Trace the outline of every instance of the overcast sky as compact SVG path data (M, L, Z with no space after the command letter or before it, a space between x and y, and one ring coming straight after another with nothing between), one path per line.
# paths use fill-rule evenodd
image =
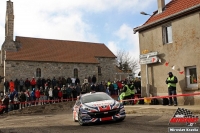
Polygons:
M115 54L120 49L129 52L132 57L139 58L139 49L138 34L133 34L133 28L143 24L149 17L140 14L141 10L150 14L157 10L157 0L11 0L14 4L14 13L15 17L14 28L14 36L19 36L32 37L54 39L64 40L81 41L103 43ZM6 3L7 0L0 0L0 43L2 46L5 36L5 25ZM167 4L170 0L166 0Z

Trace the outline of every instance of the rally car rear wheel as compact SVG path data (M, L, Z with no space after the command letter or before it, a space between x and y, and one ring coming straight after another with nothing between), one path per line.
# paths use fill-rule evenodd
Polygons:
M80 112L79 110L78 117L78 121L81 126L84 126L86 124L82 122L84 121L82 121Z

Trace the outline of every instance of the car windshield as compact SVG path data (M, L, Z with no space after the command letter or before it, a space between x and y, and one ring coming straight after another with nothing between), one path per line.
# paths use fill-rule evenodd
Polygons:
M81 99L82 103L88 103L98 101L111 100L113 99L108 95L106 94L101 93L103 94L94 94L83 96Z

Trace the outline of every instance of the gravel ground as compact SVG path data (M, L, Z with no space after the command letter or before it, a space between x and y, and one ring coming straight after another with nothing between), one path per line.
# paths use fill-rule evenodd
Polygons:
M73 103L61 103L57 104L25 108L19 111L10 112L10 113L6 115L0 116L0 133L81 133L138 133L167 133L169 125L168 124L170 118L172 117L175 110L157 109L150 108L143 110L138 109L136 110L131 110L131 108L127 108L127 115L126 119L122 122L109 122L97 124L93 124L88 126L81 126L77 123L72 121L72 113L71 108ZM175 125L173 124L169 126L186 126L184 125ZM200 126L198 122L196 126Z

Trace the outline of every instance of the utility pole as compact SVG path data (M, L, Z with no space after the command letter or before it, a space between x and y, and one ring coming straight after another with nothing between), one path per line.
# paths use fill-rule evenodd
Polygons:
M148 64L146 64L146 91L147 97L150 97L150 95L149 88L150 90L149 82L148 69Z

